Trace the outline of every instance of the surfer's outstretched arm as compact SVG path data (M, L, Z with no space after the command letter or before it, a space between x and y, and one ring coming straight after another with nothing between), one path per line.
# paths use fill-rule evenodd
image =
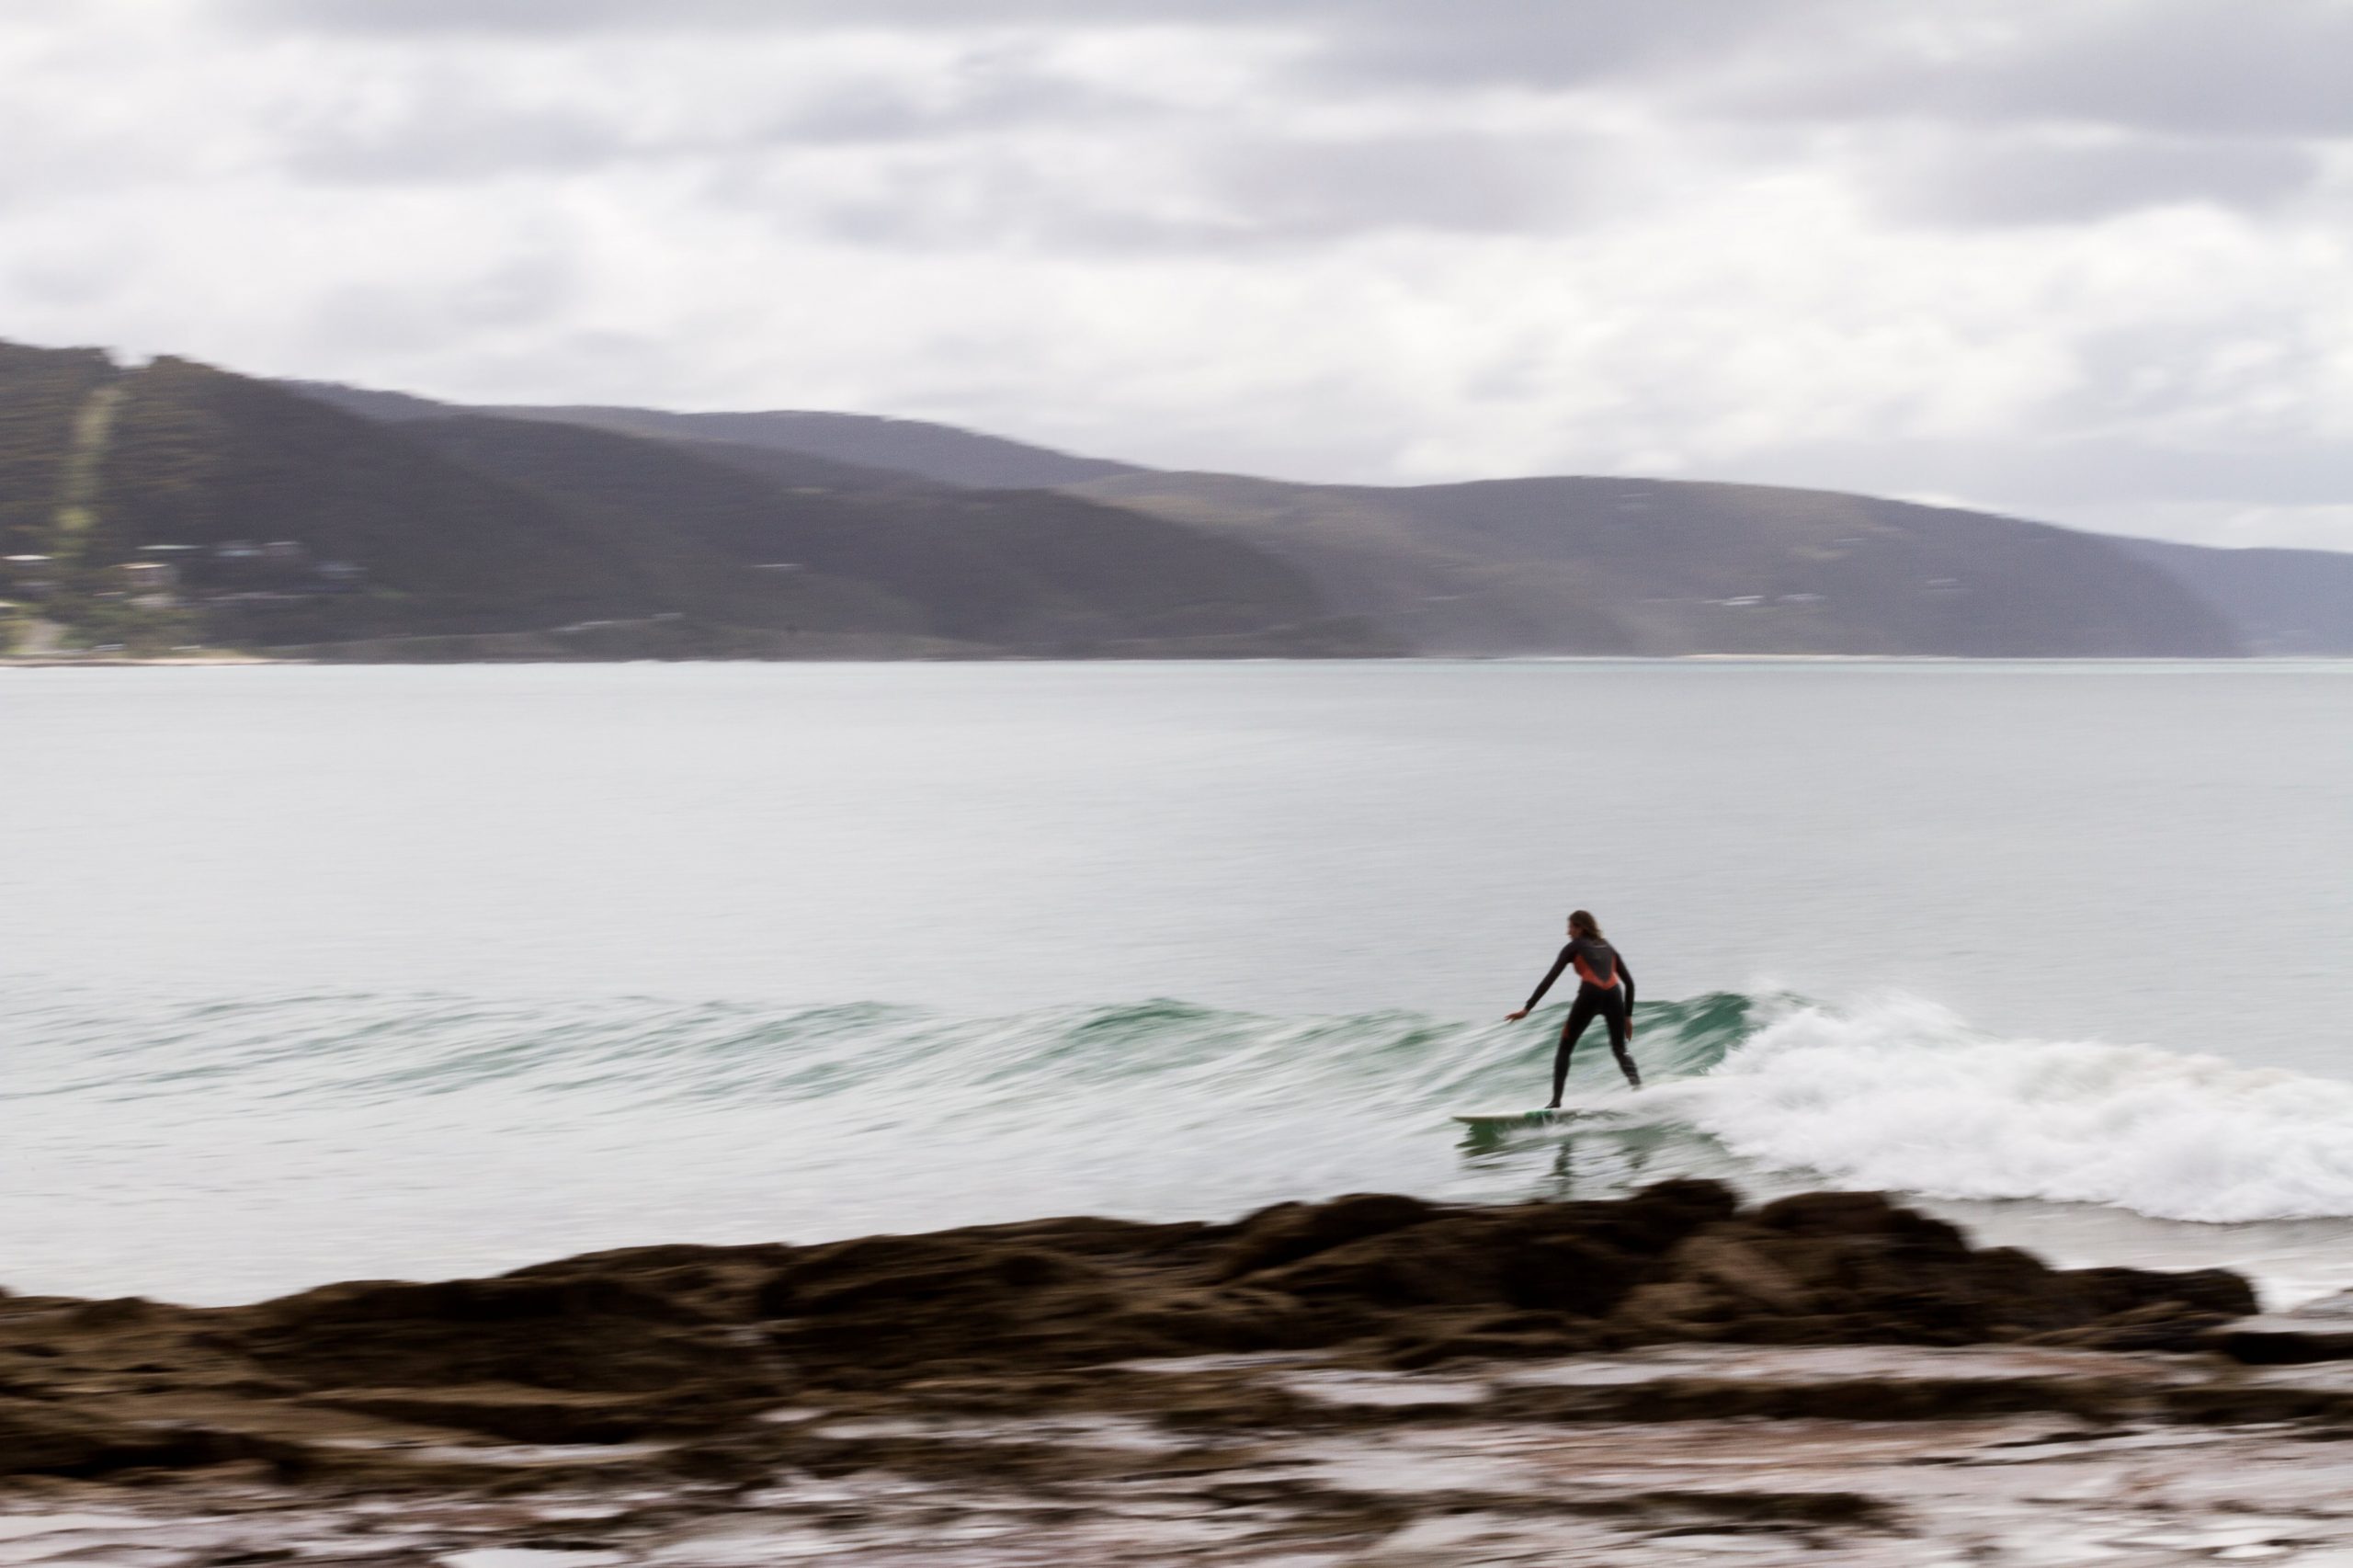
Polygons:
M1507 1017L1514 1020L1523 1017L1537 1006L1570 962L1574 945L1563 949L1551 968L1522 1007Z

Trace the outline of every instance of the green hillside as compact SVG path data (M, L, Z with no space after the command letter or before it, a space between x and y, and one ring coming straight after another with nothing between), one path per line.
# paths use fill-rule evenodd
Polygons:
M688 540L743 567L793 568L868 583L922 610L921 631L955 639L1013 647L1079 647L1114 639L1228 635L1317 619L1322 608L1302 575L1244 542L1053 492L963 492L909 485L886 490L782 484L767 474L767 454L729 452L708 445L652 441L556 423L475 416L404 424L400 432L460 462L633 536L664 535Z
M415 638L419 656L825 656L841 653L1364 653L1381 645L1328 619L1302 574L1245 541L1053 492L974 494L789 453L649 439L557 423L474 416L371 418L296 390L169 358L127 371L91 353L14 350L0 358L0 498L12 553L46 559L11 571L30 587L22 599L73 642L197 641L253 647L361 645L389 656Z
M2353 556L2154 546L1998 516L1821 491L1626 479L1547 478L1411 487L1317 485L1136 469L915 422L798 414L686 415L631 409L468 410L394 392L253 380L169 358L127 371L97 352L0 347L0 536L17 557L0 586L16 627L73 642L200 641L350 657L878 656L1458 653L2177 656L2353 650ZM1011 473L1059 488L996 488L974 482Z
M0 556L47 552L53 541L59 506L63 504L68 464L74 449L74 429L94 393L112 383L118 372L104 354L97 350L45 350L0 343Z
M1421 487L1311 486L1227 475L1163 473L920 422L798 413L682 414L640 409L543 407L506 411L694 442L713 456L796 483L881 488L924 483L985 487L1013 475L1255 543L1297 565L1330 606L1366 619L1405 646L1430 653L1758 653L2212 656L2244 652L2353 651L2353 556L2156 546L1966 510L1913 506L1855 494L1760 486L1593 478L1539 479ZM385 418L419 418L449 408L400 395L321 388Z
M813 411L692 413L604 406L510 406L483 411L515 417L556 421L660 438L711 441L816 457L862 468L888 470L953 486L991 489L1031 489L1064 487L1144 471L1120 462L1077 456L1022 442L925 421Z
M834 466L837 480L881 473L962 488L1036 489L1059 487L1146 471L1131 464L1074 455L1034 445L926 421L815 411L696 413L598 405L455 405L403 393L314 381L287 381L288 388L374 419L398 422L472 413L579 426L665 440L721 443Z

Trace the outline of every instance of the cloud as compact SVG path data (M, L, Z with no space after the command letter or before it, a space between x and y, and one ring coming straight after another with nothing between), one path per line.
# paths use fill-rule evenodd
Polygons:
M38 154L0 161L0 335L190 353L228 365L491 401L837 407L944 419L1146 461L1381 483L1552 472L1642 472L1950 494L2023 513L2250 537L2336 527L2353 437L2353 97L2335 89L2353 4L2275 0L2256 11L2175 0L93 0L0 13L0 139Z
M964 31L1035 28L1142 27L1170 23L1218 26L1325 18L1336 7L1329 0L1271 0L1264 6L1246 0L1120 0L1112 7L1092 0L995 0L982 12L967 0L666 0L651 5L640 0L212 0L213 13L226 24L263 31L396 36L506 35L542 38L572 38L601 33L870 31L922 28Z
M1896 119L1981 125L2066 124L2126 129L2171 136L2328 138L2353 134L2353 97L2344 93L2342 62L2353 55L2353 8L2339 0L2268 0L2259 9L2207 4L2204 0L2086 0L2058 6L2029 0L1987 0L1970 7L1884 6L1843 39L1750 55L1714 84L1714 107L1723 112L1836 121Z
M2178 137L2084 140L2043 134L1998 135L1945 139L1932 152L1884 161L1872 178L1881 200L1889 211L1906 218L1966 224L2065 224L2093 222L2150 207L2193 203L2257 211L2276 207L2307 191L2322 174L2323 161L2313 150L2298 145L2252 142L2205 142Z
M1547 233L1568 227L1597 199L1609 149L1596 139L1551 139L1456 133L1228 143L1208 158L1208 183L1238 228L1291 237L1344 235L1387 228L1421 228L1489 233Z

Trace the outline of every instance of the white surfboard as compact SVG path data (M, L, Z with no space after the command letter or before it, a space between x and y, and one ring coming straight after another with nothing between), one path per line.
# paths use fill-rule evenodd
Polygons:
M1520 1109L1503 1111L1482 1111L1453 1113L1451 1119L1475 1130L1504 1130L1513 1128L1548 1126L1579 1115L1579 1107L1568 1106L1557 1108Z

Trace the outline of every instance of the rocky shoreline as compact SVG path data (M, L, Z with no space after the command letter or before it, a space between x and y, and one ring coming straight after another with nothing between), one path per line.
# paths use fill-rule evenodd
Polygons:
M169 1565L313 1559L501 1568L780 1562L1376 1562L1688 1561L1719 1551L1812 1562L2029 1561L2057 1534L2120 1562L2353 1553L2353 1324L2325 1316L2265 1321L2245 1281L2223 1271L2058 1270L1870 1194L1812 1193L1746 1210L1721 1185L1681 1180L1617 1201L1457 1208L1379 1194L1273 1208L1232 1224L1159 1224L1071 1218L805 1246L654 1247L585 1256L476 1281L345 1283L236 1309L0 1296L0 1563L74 1560Z

